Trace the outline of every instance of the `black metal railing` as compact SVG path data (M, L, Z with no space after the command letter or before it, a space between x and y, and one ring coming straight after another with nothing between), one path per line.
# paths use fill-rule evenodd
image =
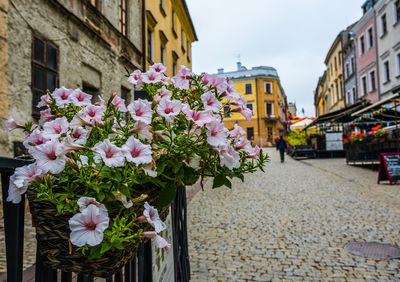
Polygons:
M24 230L25 202L25 198L18 204L7 202L9 179L14 172L15 168L32 163L32 161L0 157L0 169L2 185L2 192L4 225L6 252L7 274L7 281L18 282L23 282L23 252ZM188 250L186 216L186 192L185 187L178 187L177 194L172 206L173 245L175 274L175 281L184 282L189 281L190 275L190 271ZM126 264L119 272L106 280L108 282L152 282L152 252L151 243L149 242L141 247L133 259ZM89 282L94 281L93 277L83 275L63 272L49 268L42 262L39 251L37 250L35 269L35 282L52 282L56 281L67 282L75 281L80 282Z

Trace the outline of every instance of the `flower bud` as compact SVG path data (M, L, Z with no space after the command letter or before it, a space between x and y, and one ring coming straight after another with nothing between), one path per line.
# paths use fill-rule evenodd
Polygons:
M145 231L147 232L143 232L139 235L142 237L147 238L153 238L158 234L154 231Z
M136 218L136 220L137 223L143 223L147 222L147 220L145 216L143 215Z

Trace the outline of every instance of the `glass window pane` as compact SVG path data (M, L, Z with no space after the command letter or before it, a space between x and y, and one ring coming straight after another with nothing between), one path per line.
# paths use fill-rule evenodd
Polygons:
M57 50L54 48L48 45L47 48L47 66L55 70L57 69Z
M36 37L34 40L34 60L38 61L39 62L44 63L44 43L38 39Z
M57 79L56 75L51 73L47 73L47 89L52 92L56 87L57 86L56 83L57 83L56 79Z
M44 92L36 90L33 90L32 103L32 108L33 112L37 112L37 113L41 111L39 110L41 109L37 108L37 105L40 101L40 97L45 94L44 93Z
M45 71L35 66L34 65L32 69L33 73L33 87L37 89L39 89L45 91Z

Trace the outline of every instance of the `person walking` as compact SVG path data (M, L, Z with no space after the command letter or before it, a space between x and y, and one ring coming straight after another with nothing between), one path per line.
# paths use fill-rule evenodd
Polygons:
M285 150L287 147L287 145L284 139L283 138L282 134L279 139L276 143L276 147L280 152L281 163L285 162L284 161L285 154Z

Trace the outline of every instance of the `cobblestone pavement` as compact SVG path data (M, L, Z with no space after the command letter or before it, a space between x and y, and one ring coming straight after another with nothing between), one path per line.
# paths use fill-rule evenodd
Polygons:
M344 159L319 159L296 161L288 157L282 165L278 159L278 152L273 149L266 149L271 157L271 162L267 164L265 173L260 172L247 176L244 183L235 179L232 191L225 187L212 190L208 187L196 195L188 207L188 231L192 281L288 281L292 280L357 281L400 280L400 260L377 260L354 256L346 252L342 247L347 243L353 241L376 241L400 245L400 185L377 185L377 171L364 168L346 166Z

